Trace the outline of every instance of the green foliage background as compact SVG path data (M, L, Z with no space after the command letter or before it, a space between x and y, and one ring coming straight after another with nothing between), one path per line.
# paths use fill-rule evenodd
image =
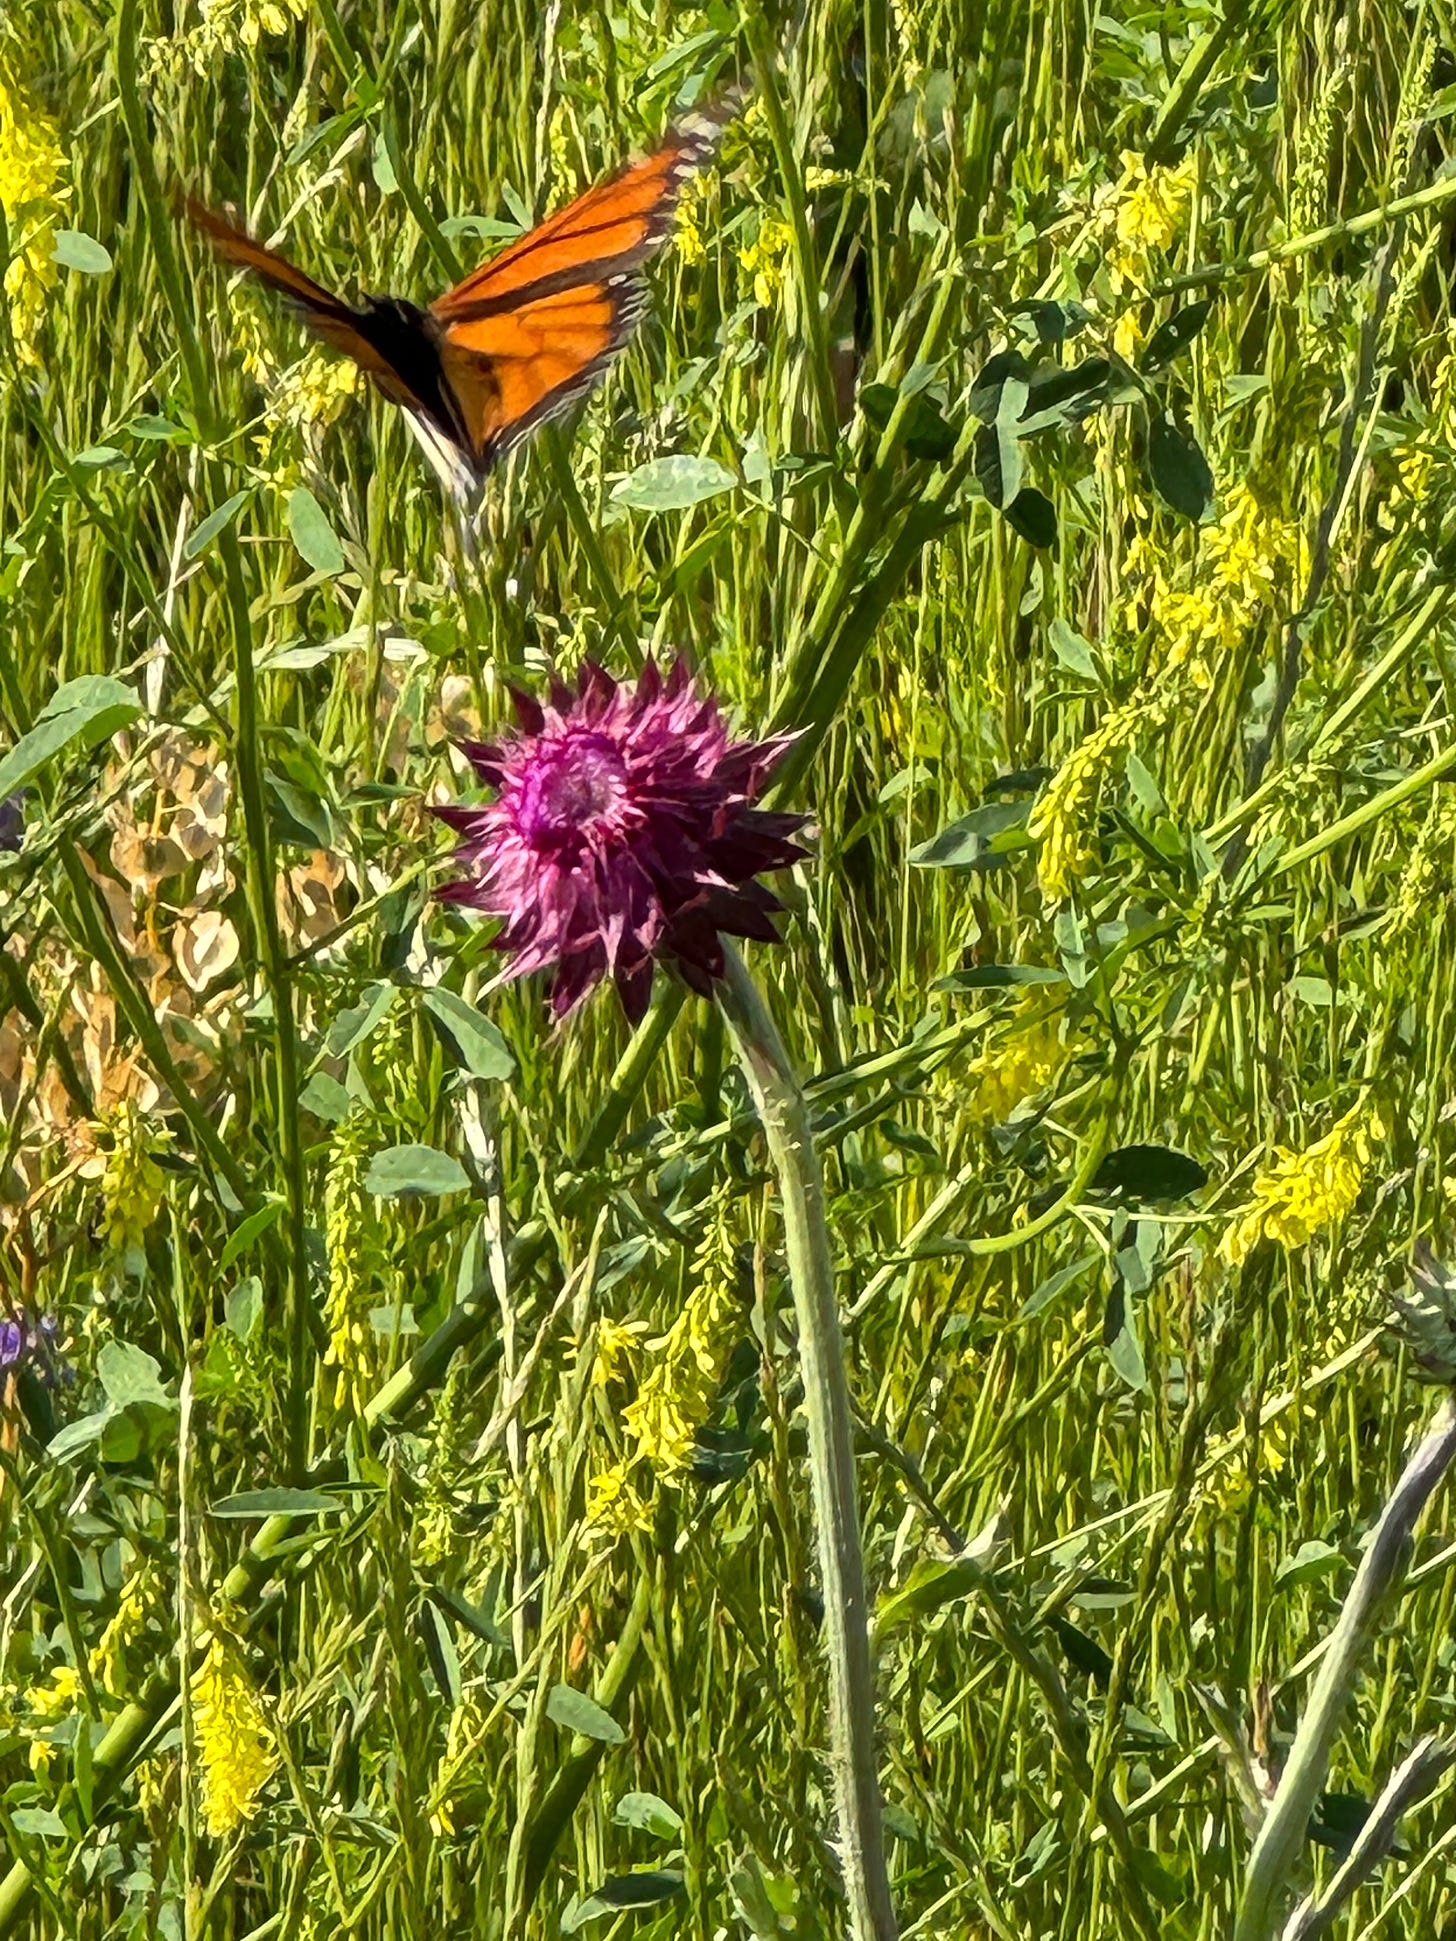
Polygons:
M75 1379L6 1389L0 1505L0 1819L13 1859L0 1933L201 1936L838 1933L797 1370L764 1157L713 1011L666 986L634 1047L609 996L554 1033L535 988L492 989L481 935L427 900L442 845L422 806L465 788L449 739L503 714L504 685L592 653L618 672L681 646L752 731L802 729L779 792L817 823L777 952L752 952L818 1113L853 1365L897 1898L906 1933L1011 1937L1225 1934L1258 1788L1288 1743L1312 1660L1425 1403L1372 1327L1414 1236L1449 1245L1452 808L1450 133L1456 30L1441 4L1203 8L817 0L791 23L703 7L225 0L25 0L0 23L9 144L51 122L66 165L45 197L6 205L8 244L45 296L27 308L16 269L0 392L0 714L14 747L67 683L71 718L30 775L24 849L1 859L4 1300L58 1317ZM601 395L492 482L472 558L394 412L323 395L294 323L227 282L171 214L178 186L237 207L326 282L426 298L483 247L597 177L741 68L758 91L653 277L653 317ZM1452 1548L1438 1507L1338 1751L1334 1790L1365 1797L1452 1708ZM236 1832L209 1832L207 1721L181 1703L212 1636L260 1705L271 1773ZM1451 1791L1423 1810L1342 1931L1437 1935L1452 1920ZM984 1532L995 1596L943 1564ZM334 1500L258 1530L279 1489L305 1486ZM621 1915L589 1897L629 1873L647 1906Z

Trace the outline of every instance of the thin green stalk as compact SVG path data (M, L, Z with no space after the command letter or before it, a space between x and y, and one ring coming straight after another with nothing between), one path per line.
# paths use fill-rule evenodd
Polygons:
M1222 264L1204 265L1152 285L1147 294L1152 301L1192 289L1213 287L1260 271L1279 263L1294 260L1332 243L1358 237L1410 213L1440 206L1456 194L1456 176L1442 176L1417 191L1351 217Z
M521 1890L523 1906L529 1907L540 1890L550 1859L607 1751L606 1741L575 1735L569 1752L536 1811L527 1835ZM646 1569L639 1574L635 1596L607 1666L593 1693L596 1704L610 1714L626 1699L639 1667L639 1650L652 1605L654 1578Z
M1273 873L1279 876L1287 875L1343 840L1368 826L1456 766L1456 744L1453 744L1396 784L1326 827L1315 836L1285 853L1275 863Z
M786 1254L797 1319L807 1421L810 1479L818 1541L830 1686L830 1759L838 1820L838 1847L854 1941L895 1941L897 1932L884 1847L876 1749L876 1710L854 1470L854 1429L824 1203L823 1184L805 1100L771 1016L736 952L728 946L718 1000L761 1120L781 1194Z
M1273 1941L1283 1920L1283 1906L1306 1837L1311 1814L1326 1778L1330 1754L1382 1607L1404 1572L1414 1526L1456 1455L1456 1395L1448 1395L1400 1478L1373 1531L1330 1641L1281 1779L1248 1863L1232 1941Z
M249 603L236 534L226 529L217 541L231 626L236 715L232 741L245 831L246 893L254 939L273 1006L275 1108L280 1169L284 1186L289 1264L288 1321L289 1356L287 1402L289 1472L297 1480L307 1463L308 1393L312 1370L304 1173L298 1105L298 1051L291 978L277 919L271 831L265 801ZM154 148L137 85L137 0L124 0L118 17L116 61L118 91L134 169L160 277L179 338L196 420L206 436L216 435L213 397L176 251L176 228L157 174Z
M624 1125L632 1105L666 1041L687 997L685 986L660 975L656 983L649 1009L608 1080L606 1093L573 1158L573 1170L581 1174L592 1170L602 1162Z

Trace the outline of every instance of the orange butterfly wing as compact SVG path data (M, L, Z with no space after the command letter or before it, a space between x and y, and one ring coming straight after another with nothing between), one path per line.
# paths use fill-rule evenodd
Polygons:
M234 266L248 270L289 299L301 313L309 329L333 347L349 356L396 402L411 403L409 390L398 374L359 331L348 306L285 259L190 198L185 206L192 221L208 236L220 257Z
M440 349L443 372L471 435L471 458L479 474L544 421L565 409L595 383L628 340L643 311L644 297L637 271L646 256L669 237L683 182L714 150L730 105L681 123L659 150L590 190L493 258L436 301L429 312L441 329Z

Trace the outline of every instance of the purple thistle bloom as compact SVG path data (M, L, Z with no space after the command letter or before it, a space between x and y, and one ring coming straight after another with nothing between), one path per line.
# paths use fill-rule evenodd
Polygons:
M772 914L782 906L755 878L807 853L792 839L806 818L751 807L792 737L784 734L759 742L731 740L715 700L699 695L680 656L665 672L649 660L635 684L619 684L592 662L582 665L575 691L554 681L548 707L512 689L520 730L496 743L465 743L465 753L496 799L480 807L452 806L434 812L462 837L455 858L469 873L442 889L442 896L503 919L492 946L507 955L506 979L554 966L550 1003L558 1019L572 1009L610 973L633 1023L646 1011L655 961L671 961L691 989L708 996L724 968L723 934L775 942Z

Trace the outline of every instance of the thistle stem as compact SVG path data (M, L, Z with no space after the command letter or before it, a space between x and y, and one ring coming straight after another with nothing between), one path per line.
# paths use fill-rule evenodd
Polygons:
M1410 1459L1372 1533L1324 1657L1286 1765L1249 1860L1232 1941L1272 1941L1280 1927L1281 1905L1294 1875L1315 1802L1324 1783L1333 1744L1384 1599L1404 1573L1413 1527L1456 1455L1456 1394L1448 1395L1426 1435Z
M770 1014L736 952L725 945L726 971L718 988L720 1006L759 1114L782 1199L787 1262L797 1318L808 1432L810 1474L821 1574L830 1683L830 1759L839 1824L840 1855L853 1941L894 1941L897 1933L884 1850L875 1740L875 1704L855 1482L852 1416L825 1214L823 1184L806 1103Z

